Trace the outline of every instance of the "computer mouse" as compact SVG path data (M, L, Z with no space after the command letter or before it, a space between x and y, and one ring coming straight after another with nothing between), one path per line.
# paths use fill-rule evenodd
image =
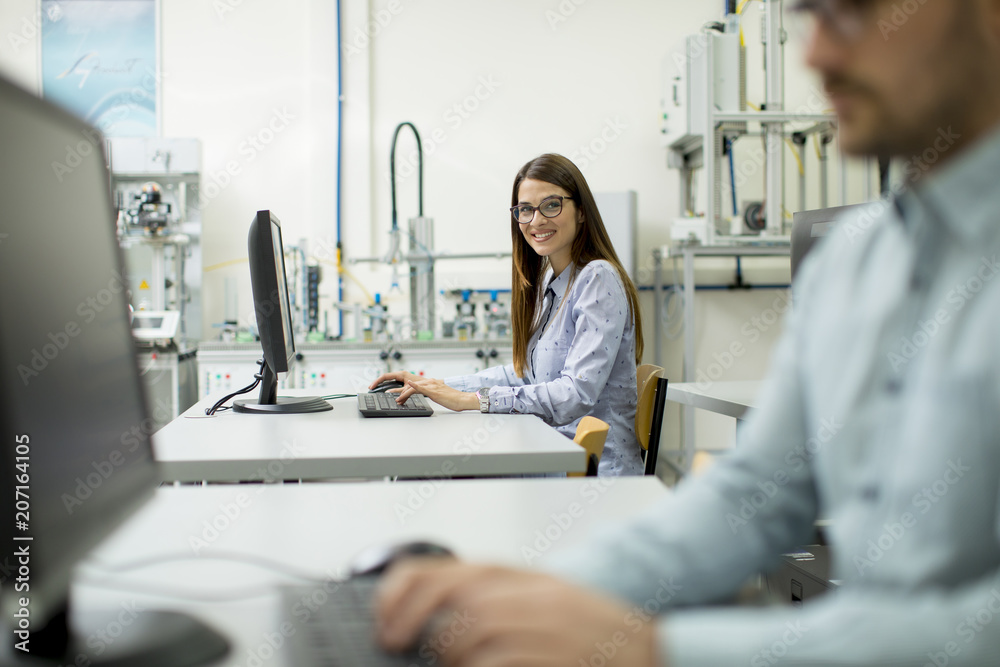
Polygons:
M383 393L391 389L403 388L406 383L396 380L388 380L378 384L375 388L374 388L369 391L369 393Z
M443 556L454 557L454 552L449 548L437 543L426 541L408 541L389 545L378 545L370 547L359 554L351 564L350 573L352 577L361 576L378 576L399 560L415 556Z

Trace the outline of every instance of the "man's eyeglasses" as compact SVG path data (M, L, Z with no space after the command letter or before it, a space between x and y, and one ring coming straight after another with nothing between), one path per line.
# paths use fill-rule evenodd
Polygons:
M789 7L794 22L804 25L803 34L811 34L815 23L820 23L826 28L844 40L851 41L859 39L874 21L875 13L883 0L798 0Z
M563 201L568 199L572 202L572 197L566 197L554 195L542 200L537 207L526 204L520 204L510 208L511 213L515 220L520 224L529 224L534 218L534 214L536 210L545 218L553 218L557 216L561 213L563 206Z

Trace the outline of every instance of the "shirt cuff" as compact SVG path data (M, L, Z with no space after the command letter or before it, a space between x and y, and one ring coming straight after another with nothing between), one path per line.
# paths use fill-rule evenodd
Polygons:
M795 647L810 630L799 619L801 609L725 609L672 612L657 619L657 631L660 665L674 667L717 667L721 665L775 665L786 655L797 653Z
M489 393L490 401L490 407L489 412L503 414L518 414L522 411L516 409L516 388L504 386L492 386Z

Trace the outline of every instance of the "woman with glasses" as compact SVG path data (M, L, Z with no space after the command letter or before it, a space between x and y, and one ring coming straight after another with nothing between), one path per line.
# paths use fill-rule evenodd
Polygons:
M642 474L643 466L634 429L636 398L636 365L642 356L642 337L637 291L615 253L592 194L580 170L569 160L561 155L545 154L525 164L515 177L512 194L511 231L513 246L512 314L513 364L486 369L476 374L437 380L399 371L380 376L371 386L392 378L406 383L397 400L402 401L417 392L449 409L516 414L535 414L572 439L579 419L589 414L607 422L610 426L598 473L606 476Z

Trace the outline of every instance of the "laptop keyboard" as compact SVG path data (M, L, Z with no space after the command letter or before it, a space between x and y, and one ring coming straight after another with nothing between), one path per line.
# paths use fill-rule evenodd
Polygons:
M408 654L387 654L375 642L373 597L378 578L366 576L330 583L327 587L291 586L282 588L283 620L291 623L296 629L288 638L291 662L296 667L425 667L437 662L438 657L429 652L423 657L416 652Z
M381 393L358 394L358 403L359 411L366 417L416 417L431 416L434 412L423 396L414 394L402 404L397 404L395 394Z

